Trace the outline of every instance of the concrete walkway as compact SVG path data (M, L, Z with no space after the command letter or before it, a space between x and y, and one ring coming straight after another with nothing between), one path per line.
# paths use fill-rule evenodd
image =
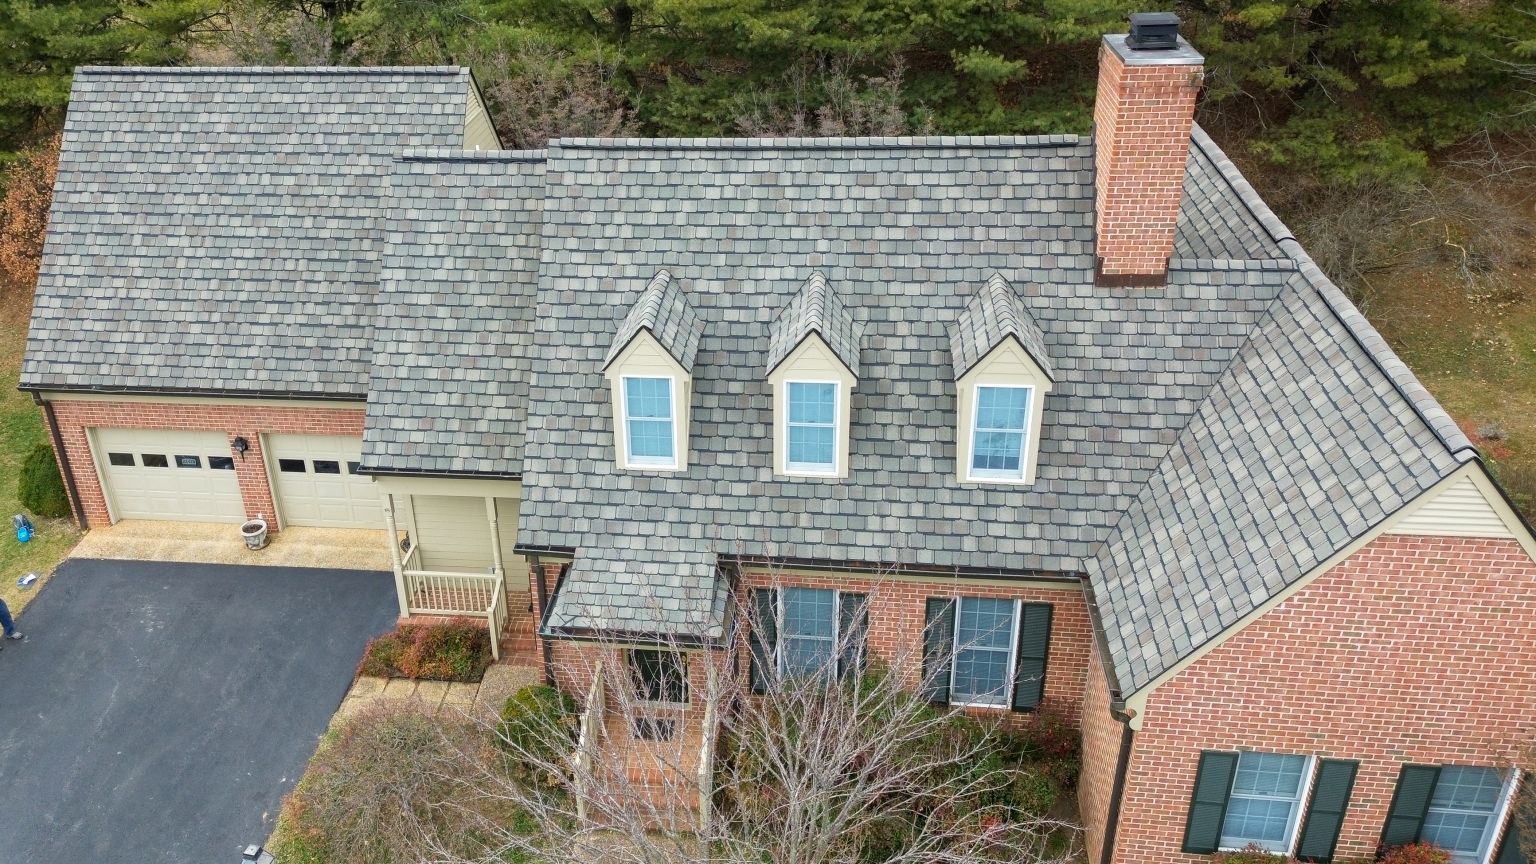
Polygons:
M292 527L272 535L268 547L258 551L248 550L237 525L165 521L123 520L114 525L89 529L70 554L70 558L152 561L385 571L392 571L393 566L385 530Z
M490 721L498 716L507 699L523 687L541 682L538 668L503 663L491 666L479 684L358 676L333 719L334 724L372 705L389 700L420 700L434 711L457 710L481 720Z

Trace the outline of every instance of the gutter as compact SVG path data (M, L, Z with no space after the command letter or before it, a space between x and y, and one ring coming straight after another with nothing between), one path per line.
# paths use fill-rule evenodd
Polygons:
M50 402L42 399L39 393L31 392L34 403L40 406L44 413L58 460L62 469L71 506L80 529L85 530L89 528L88 520L81 499L67 452L64 447L55 412Z
M378 467L369 467L365 465L358 468L357 474L361 476L415 478L454 479L489 479L521 481L523 477L522 472L507 472L468 470L452 471L432 471Z
M719 562L732 564L737 567L752 566L816 571L865 572L877 575L918 575L953 578L957 577L1013 581L1024 580L1080 584L1086 584L1085 576L1054 571L996 568L972 568L892 563L841 561L834 559L794 558L777 556L725 555L717 555Z
M214 387L127 387L95 386L83 387L63 385L21 384L17 389L22 392L37 394L43 392L70 393L97 393L107 395L184 396L204 396L222 398L304 400L322 402L346 402L367 403L367 394L316 393L312 391L256 391Z

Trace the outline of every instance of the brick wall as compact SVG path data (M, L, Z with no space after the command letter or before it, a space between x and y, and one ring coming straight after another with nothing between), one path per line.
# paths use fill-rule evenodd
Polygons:
M1082 711L1083 761L1078 788L1079 806L1090 864L1096 864L1101 860L1102 846L1117 765L1123 725L1112 716L1109 709L1110 700L1107 682L1096 647L1092 652L1087 672Z
M1130 864L1203 860L1178 851L1201 749L1256 750L1361 760L1361 765L1341 836L1338 857L1370 855L1379 837L1401 763L1506 766L1517 748L1536 733L1536 566L1515 540L1388 536L1379 538L1199 660L1151 695L1136 743L1119 832L1116 860Z
M873 656L919 658L927 598L957 596L1002 598L1053 604L1052 626L1042 707L1054 711L1074 725L1079 717L1092 641L1090 622L1085 599L1079 588L1057 589L1004 584L989 585L957 584L951 581L921 581L906 579L883 579L831 573L824 575L753 573L743 574L744 588L779 586L825 588L869 594L869 651Z
M344 408L328 406L302 407L185 403L97 402L59 400L51 403L89 526L103 526L111 523L102 487L87 443L86 428L105 427L225 432L232 446L235 436L247 438L250 449L241 458L231 450L247 516L264 514L276 532L273 498L261 451L261 433L304 434L362 437L364 416L362 405Z
M1102 276L1151 276L1157 279L1137 280L1140 284L1160 283L1171 255L1190 143L1195 104L1203 67L1199 65L1126 65L1113 49L1101 45L1094 119L1097 253Z

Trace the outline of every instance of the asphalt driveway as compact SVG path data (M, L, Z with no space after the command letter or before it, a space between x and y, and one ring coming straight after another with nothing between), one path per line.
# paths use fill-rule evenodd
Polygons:
M73 559L64 563L17 623L26 640L5 642L0 655L0 864L31 862L236 862L244 845L266 840L282 795L292 788L349 685L367 639L392 627L396 610L391 575L372 572Z

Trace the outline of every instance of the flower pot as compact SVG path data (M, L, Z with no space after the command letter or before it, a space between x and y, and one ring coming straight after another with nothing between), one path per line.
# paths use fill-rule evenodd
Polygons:
M241 533L249 550L260 550L268 544L268 526L264 519L258 518L245 522L241 527Z

